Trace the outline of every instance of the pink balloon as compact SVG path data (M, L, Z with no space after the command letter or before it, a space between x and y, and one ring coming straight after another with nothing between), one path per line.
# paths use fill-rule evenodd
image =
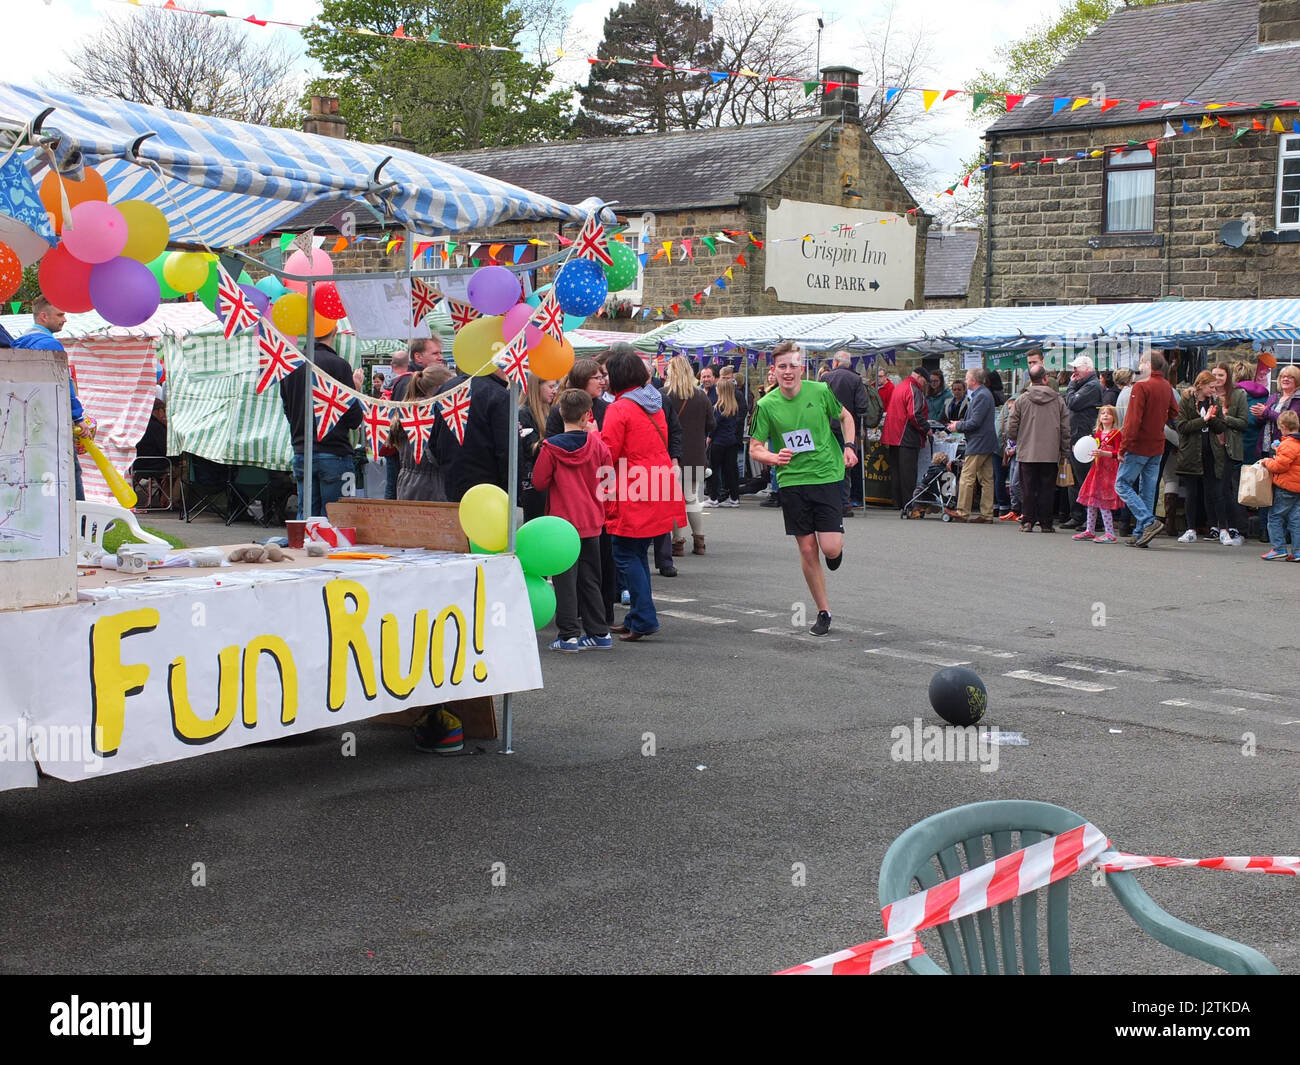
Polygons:
M539 326L527 324L528 319L536 309L525 303L519 303L507 311L504 316L503 329L503 335L507 342L516 337L521 329L526 329L526 344L529 351L541 341L544 334Z
M62 237L64 246L73 257L85 263L96 264L107 262L118 257L126 245L129 234L126 220L118 209L102 201L84 201L71 209L70 224L64 226Z
M285 273L319 277L327 277L333 275L333 265L329 255L322 250L313 249L309 257L298 249L288 257L284 267ZM289 290L302 293L306 292L307 285L305 281L286 280L284 283Z

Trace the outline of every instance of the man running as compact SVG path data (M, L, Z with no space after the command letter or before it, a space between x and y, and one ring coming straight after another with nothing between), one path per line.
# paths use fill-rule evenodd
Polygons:
M853 413L842 407L827 385L802 379L804 358L795 343L787 341L777 346L773 354L777 388L767 393L757 404L751 429L750 456L758 463L776 467L779 493L787 534L795 537L800 551L802 571L819 613L810 633L823 637L829 632L831 620L820 556L825 555L827 568L834 571L842 564L843 538L843 511L841 491L845 468L857 464ZM830 419L839 419L845 441L842 448L830 430ZM777 453L765 446L767 441L785 444Z

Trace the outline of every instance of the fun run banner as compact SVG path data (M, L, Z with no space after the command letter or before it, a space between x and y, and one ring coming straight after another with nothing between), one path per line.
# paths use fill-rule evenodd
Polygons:
M0 789L36 785L35 760L52 777L77 780L266 741L414 706L536 689L542 686L536 636L522 572L514 556L479 558L423 552L402 561L330 562L316 569L287 571L211 570L205 577L150 580L95 589L98 600L57 608L0 613L0 643L10 660L28 666L9 670L0 691Z

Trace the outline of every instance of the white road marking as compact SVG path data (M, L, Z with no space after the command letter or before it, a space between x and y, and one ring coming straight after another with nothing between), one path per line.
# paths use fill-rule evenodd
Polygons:
M970 665L970 660L954 660L944 659L929 655L893 648L882 648L864 649L864 653L868 654L879 655L943 667Z
M1122 679L1149 682L1167 682L1169 678L1161 675L1132 671L1125 669L1114 669L1092 666L1076 662L1060 662L1057 667L1073 670L1109 676L1121 677Z
M1263 701L1282 703L1287 701L1282 698L1271 694L1230 688L1214 689L1215 694L1222 694L1240 698L1245 698Z
M668 595L655 591L653 594L653 598L658 601L680 604L692 603L698 601L694 598L686 597L679 597Z
M975 644L956 643L942 640L928 640L922 642L926 646L945 648L984 655L995 658L1008 659L1021 656L1019 652L999 650L985 647Z
M1237 714L1249 712L1247 707L1226 705L1196 700L1174 699L1162 700L1161 705L1165 705L1180 708L1187 708L1227 714Z
M838 642L837 637L816 637L806 632L792 629L769 628L751 630L756 633L770 635L803 642L819 643L830 642Z
M1017 670L1003 674L1004 677L1025 680L1037 683L1091 693L1098 693L1110 690L1114 690L1113 686L1108 686L1026 670Z
M684 611L665 609L659 609L656 613L678 619L716 625L736 623L736 619L721 618Z
M742 607L734 604L724 603L716 603L711 605L713 609L730 610L745 615L772 618L783 616L778 612L770 611L753 608Z

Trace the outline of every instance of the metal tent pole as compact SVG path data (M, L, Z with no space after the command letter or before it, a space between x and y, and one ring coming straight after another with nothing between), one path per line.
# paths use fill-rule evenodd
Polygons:
M307 365L304 366L304 446L303 499L299 502L304 519L325 516L312 514L313 488L313 455L315 436L312 396L312 369L314 365L314 282L309 279L306 284L307 309L303 352L309 352Z
M518 384L511 380L508 389L509 404L507 437L508 495L508 534L507 551L513 553L515 549L517 522L519 445L519 406L520 390ZM513 694L508 692L503 696L502 719L502 741L499 753L512 755L513 719Z

